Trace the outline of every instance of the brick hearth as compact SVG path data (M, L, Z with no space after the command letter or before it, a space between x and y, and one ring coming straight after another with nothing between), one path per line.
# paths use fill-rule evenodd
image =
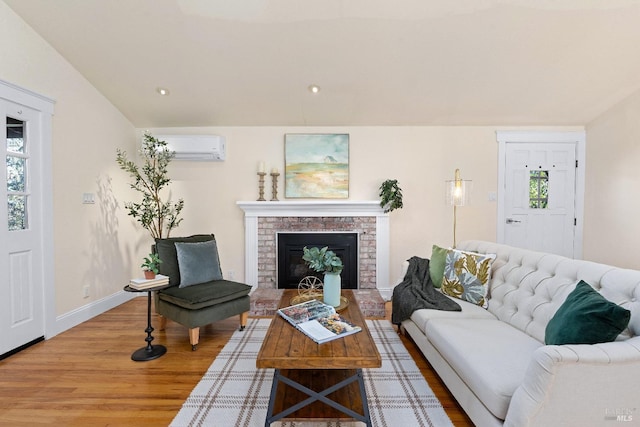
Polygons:
M251 302L250 315L256 317L271 317L275 314L284 290L280 289L266 288L257 288L251 295ZM360 289L358 290L353 290L357 303L364 316L368 318L385 318L385 301L376 289Z

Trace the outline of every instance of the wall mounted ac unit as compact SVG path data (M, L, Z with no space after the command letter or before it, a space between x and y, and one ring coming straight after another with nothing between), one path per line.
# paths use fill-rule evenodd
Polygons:
M225 137L216 135L161 135L156 137L158 140L167 142L167 146L170 150L175 152L174 160L197 161L224 161L226 157Z

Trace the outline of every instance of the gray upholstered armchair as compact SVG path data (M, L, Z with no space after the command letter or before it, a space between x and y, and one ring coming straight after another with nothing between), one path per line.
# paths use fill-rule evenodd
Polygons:
M250 308L249 285L223 279L215 238L213 234L174 238L156 239L155 249L162 261L160 265L160 273L169 277L170 287L155 292L155 311L161 316L159 329L164 330L168 318L189 328L189 337L192 349L196 350L199 339L199 327L236 315L240 315L240 329L243 330L246 325Z

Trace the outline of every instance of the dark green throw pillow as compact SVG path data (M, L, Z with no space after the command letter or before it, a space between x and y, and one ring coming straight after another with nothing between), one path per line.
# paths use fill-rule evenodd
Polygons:
M444 277L445 263L447 252L448 250L440 247L436 245L432 245L432 254L429 263L429 274L432 282L435 288L440 288Z
M630 319L630 311L606 299L584 281L580 281L549 322L545 331L545 344L550 345L575 344L594 344L614 341L619 334L627 327Z

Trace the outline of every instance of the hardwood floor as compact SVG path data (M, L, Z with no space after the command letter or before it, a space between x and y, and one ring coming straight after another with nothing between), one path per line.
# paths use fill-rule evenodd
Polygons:
M159 359L147 362L133 362L130 357L133 351L146 345L146 298L137 298L44 342L39 343L0 362L0 426L29 426L40 425L75 426L167 426L238 325L237 317L203 327L198 351L192 352L188 340L188 331L183 327L169 320L165 331L154 331L154 344L166 345L169 351ZM456 426L473 426L416 347L408 338L402 337L403 341L433 390ZM152 321L155 328L158 323L155 314Z

